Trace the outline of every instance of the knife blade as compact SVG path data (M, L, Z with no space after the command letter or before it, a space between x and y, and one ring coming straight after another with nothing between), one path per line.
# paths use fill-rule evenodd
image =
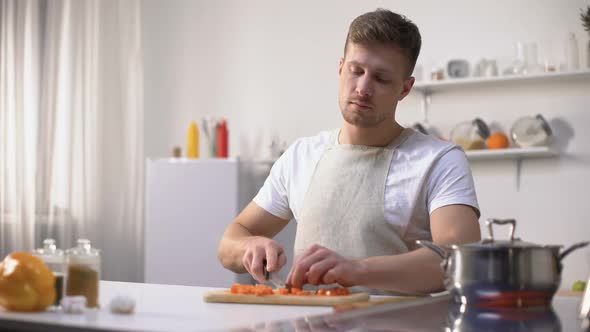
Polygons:
M265 279L275 286L277 288L285 288L290 289L290 285L288 285L275 273L269 272L266 267L266 260L264 260L263 263L263 271Z

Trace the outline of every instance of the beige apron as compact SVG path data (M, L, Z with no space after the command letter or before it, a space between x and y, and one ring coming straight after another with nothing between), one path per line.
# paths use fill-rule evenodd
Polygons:
M300 215L297 221L297 228L294 249L294 253L296 258L305 250L315 243L330 249L347 258L359 259L374 256L390 255L407 252L408 248L401 238L401 229L395 227L386 220L384 213L384 199L385 185L395 148L411 134L411 129L404 129L398 137L386 147L372 147L359 145L337 144L339 131L332 133L330 140L316 167L304 199ZM355 287L355 290L362 290L374 293L387 293L362 287Z

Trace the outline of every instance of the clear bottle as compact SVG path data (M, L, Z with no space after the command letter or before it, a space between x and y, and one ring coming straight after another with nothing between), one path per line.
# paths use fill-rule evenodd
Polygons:
M579 69L579 53L578 42L575 33L570 33L567 40L566 49L566 66L568 70L575 70Z
M486 123L481 118L476 118L473 120L460 123L452 129L450 137L451 141L460 146L465 150L485 149L485 140L490 136L490 130Z
M86 297L86 303L87 307L92 308L98 307L99 284L101 259L99 250L91 247L89 239L78 239L77 246L66 250L67 278L65 295L70 296L75 296L80 295Z
M34 255L42 259L43 261L53 273L55 277L55 288L56 296L54 306L59 306L59 305L64 293L65 273L65 258L63 250L57 248L55 239L48 238L43 241L43 247L35 249L33 252Z

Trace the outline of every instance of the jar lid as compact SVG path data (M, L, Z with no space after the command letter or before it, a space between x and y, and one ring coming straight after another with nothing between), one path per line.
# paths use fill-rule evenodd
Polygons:
M472 123L477 128L476 130L479 136L480 136L484 139L487 139L490 135L490 130L487 124L480 118L475 118Z
M542 128L546 133L549 136L553 135L552 134L552 130L549 124L541 114L537 114L535 117L539 122Z
M91 246L90 240L86 239L78 239L77 242L77 246L66 250L66 254L73 256L99 256L100 254L100 250L92 247Z
M38 248L33 250L33 254L41 257L45 262L60 261L63 257L64 251L60 249L57 249L54 239L44 239L43 242L43 248Z

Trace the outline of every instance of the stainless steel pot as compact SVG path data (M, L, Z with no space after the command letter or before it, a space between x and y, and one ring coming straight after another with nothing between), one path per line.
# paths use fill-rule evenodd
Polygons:
M562 261L565 256L577 249L587 246L590 242L580 242L572 245L560 253L562 246L558 245L538 245L522 241L514 236L516 221L512 219L503 220L491 219L486 222L490 236L481 242L462 245L440 246L429 241L417 240L418 244L432 250L443 259L441 266L445 275L445 286L454 297L455 301L480 307L519 307L545 305L549 305L561 282ZM493 234L493 225L510 225L510 240L495 240Z

